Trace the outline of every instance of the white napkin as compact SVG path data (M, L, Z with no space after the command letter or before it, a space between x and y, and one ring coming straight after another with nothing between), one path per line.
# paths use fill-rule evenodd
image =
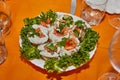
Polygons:
M108 13L112 14L117 13L115 14L120 14L120 0L108 0L106 10Z
M120 14L120 0L108 0L107 2L105 11L111 14ZM101 7L96 6L91 3L97 3L95 4L99 3L97 2L102 3L103 0L85 0L87 4L93 8L101 10L103 10L103 8Z

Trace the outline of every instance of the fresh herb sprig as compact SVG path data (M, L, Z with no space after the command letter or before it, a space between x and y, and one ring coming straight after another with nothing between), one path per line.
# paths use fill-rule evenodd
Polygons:
M60 47L65 46L66 41L70 38L62 38L62 41L61 41L56 44Z
M28 36L32 36L37 35L37 34L34 29L33 29L31 25L27 25L29 26L26 26L22 28L20 36L22 40L22 47L20 49L21 53L24 57L25 58L29 60L35 59L38 58L36 59L40 58L40 50L39 50L31 44L27 36L30 35Z
M74 21L73 20L72 16L68 15L64 15L62 18L62 19L59 25L60 32L62 33L62 30L66 27L70 27L70 25L72 25Z
M72 16L68 15L64 15L62 19L65 20L66 24L68 27L73 24L74 21L73 20Z
M47 11L46 13L42 12L41 12L40 16L36 16L35 18L25 18L24 20L24 24L27 25L40 24L40 22L47 22L47 21L49 17L51 25L53 23L54 23L57 17L57 14L51 10Z
M88 51L89 52L93 50L94 49L99 38L99 34L95 31L90 28L87 28L86 31L86 33L84 38L80 46L81 46L80 51Z
M81 29L84 29L85 25L85 24L86 23L81 20L77 20L75 23L75 25Z
M56 62L56 60L54 59L47 59L45 62L44 68L50 73L56 71L55 67L54 66Z
M59 60L53 59L47 59L44 66L47 71L49 72L53 72L57 71L58 73L62 73L61 72L66 70L68 67L74 65L72 66L78 67L83 64L89 60L89 53L83 52L85 53L78 52L74 54L73 54L70 56L66 55L62 56Z
M46 47L51 50L53 51L57 50L57 48L53 43L49 43L49 45L48 43Z
M27 25L40 24L41 21L39 16L38 16L34 18L25 18L24 20L24 24Z
M56 13L51 10L47 11L46 13L42 12L41 12L40 16L40 20L44 22L46 22L48 18L50 19L50 23L54 23L56 21L57 15Z

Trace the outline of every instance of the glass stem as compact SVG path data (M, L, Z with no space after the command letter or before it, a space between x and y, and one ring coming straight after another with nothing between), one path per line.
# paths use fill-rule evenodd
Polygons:
M0 45L5 45L5 42L4 37L0 29Z

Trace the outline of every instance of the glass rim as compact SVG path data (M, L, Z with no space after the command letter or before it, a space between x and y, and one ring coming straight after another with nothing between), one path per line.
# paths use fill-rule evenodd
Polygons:
M109 53L107 54L111 53L111 49L113 44L113 42L116 38L120 32L120 27L114 34L111 41L110 40L109 50L108 48Z
M112 59L111 55L112 51L111 52L112 46L114 41L120 33L120 27L114 34L110 42L110 44L108 50L108 57L110 61L110 62L114 69L118 72L120 72L120 70L117 69L116 66L113 66L114 64L112 60L110 59Z
M105 72L107 73L103 73L100 77L99 76L97 80L104 80L102 79L108 80L113 80L114 77L115 79L115 80L119 80L120 78L118 74L114 72ZM110 79L108 79L108 78L109 78ZM117 78L118 79L116 79L116 78Z
M112 24L113 21L111 20L119 20L120 22L120 14L112 14L114 15L110 14L108 20L109 24L113 27L118 30L120 28L120 24L119 26L114 26L116 25ZM111 16L111 17L110 18L110 16ZM113 16L113 17L112 18L112 16ZM118 18L118 16L119 16L119 17Z

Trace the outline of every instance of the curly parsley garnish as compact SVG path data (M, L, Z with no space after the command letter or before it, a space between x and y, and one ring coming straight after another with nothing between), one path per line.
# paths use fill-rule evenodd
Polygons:
M38 58L36 59L40 58L40 52L36 47L31 44L27 36L30 35L28 36L32 36L37 35L37 34L33 28L32 29L31 25L27 26L26 26L22 28L20 36L21 36L22 42L22 47L20 49L21 53L24 57L25 58L29 60L35 59Z

